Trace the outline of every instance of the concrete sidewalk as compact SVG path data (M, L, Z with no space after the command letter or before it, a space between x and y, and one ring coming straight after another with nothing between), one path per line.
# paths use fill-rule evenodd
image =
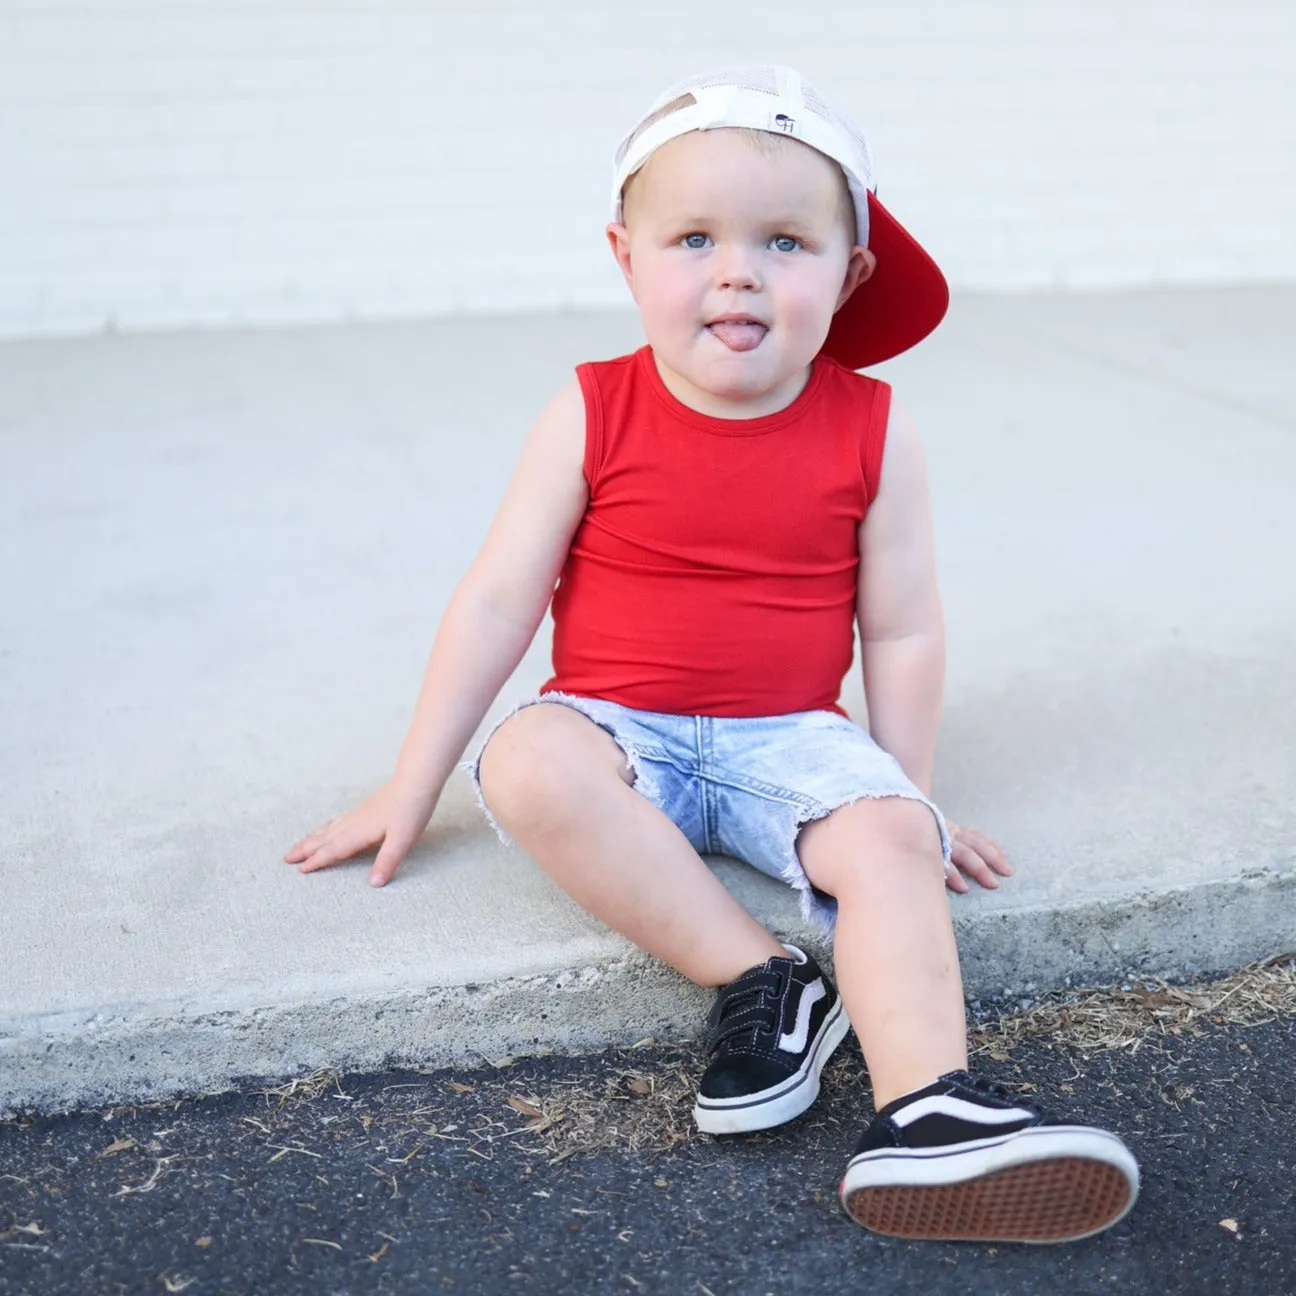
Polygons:
M278 859L295 838L385 780L403 734L440 611L483 535L529 421L580 359L616 354L638 343L631 314L576 314L340 328L6 343L0 353L0 1112L218 1089L239 1078L284 1076L310 1067L426 1063L696 1032L709 997L647 961L572 906L521 854L500 848L456 774L421 845L391 887L369 889L363 863L304 878ZM959 300L936 337L884 370L917 417L928 447L951 656L935 795L952 819L984 827L1008 846L1020 873L999 892L953 899L969 993L983 997L1115 977L1207 971L1296 947L1296 366L1296 288ZM727 881L780 932L804 940L790 895L735 862L718 863ZM546 631L503 692L486 723L547 674ZM862 717L861 685L852 673L844 700Z

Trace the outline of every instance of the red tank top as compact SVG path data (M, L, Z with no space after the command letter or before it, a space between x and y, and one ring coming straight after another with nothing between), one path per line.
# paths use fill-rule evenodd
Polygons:
M575 535L552 602L554 675L541 688L610 700L637 709L687 715L754 717L823 709L837 712L841 683L853 659L859 526L878 488L890 400L890 387L818 356L804 389L784 411L746 421L708 417L680 403L663 385L648 346L630 356L577 367L586 407L584 472L589 488L588 508Z

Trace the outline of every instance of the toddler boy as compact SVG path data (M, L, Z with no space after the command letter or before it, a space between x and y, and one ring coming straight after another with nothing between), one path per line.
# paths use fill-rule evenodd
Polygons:
M699 984L718 987L695 1109L698 1127L714 1134L761 1130L797 1117L816 1099L823 1065L853 1024L861 1042L877 1107L840 1184L844 1209L864 1226L898 1236L1061 1241L1107 1228L1133 1205L1139 1170L1121 1141L1100 1129L1052 1123L1033 1107L968 1074L962 986L946 894L1012 872L999 847L977 831L950 827L929 798L945 662L924 458L916 431L883 382L854 372L917 344L943 317L948 295L939 269L876 199L865 137L789 68L755 67L695 77L663 94L617 150L609 241L639 310L648 344L628 357L584 365L537 419L489 535L446 609L394 778L360 806L299 841L285 857L307 873L379 845L369 880L384 885L428 822L448 776L553 602L553 677L493 730L468 768L488 817L588 911ZM797 888L806 915L832 928L839 993L809 955L779 942L731 897L699 854L729 853ZM859 629L869 729L854 724L837 703Z

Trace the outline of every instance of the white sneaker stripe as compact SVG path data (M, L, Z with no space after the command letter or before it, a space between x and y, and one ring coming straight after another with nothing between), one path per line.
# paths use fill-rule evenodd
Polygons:
M794 1031L781 1034L778 1043L779 1049L795 1054L804 1051L807 1043L811 1013L815 1003L825 998L827 993L822 978L818 978L805 987L800 997Z
M1031 1119L1035 1113L1022 1109L1001 1109L984 1106L948 1095L933 1095L915 1101L892 1114L890 1118L898 1128L903 1128L926 1116L936 1114L944 1115L971 1123L990 1126Z

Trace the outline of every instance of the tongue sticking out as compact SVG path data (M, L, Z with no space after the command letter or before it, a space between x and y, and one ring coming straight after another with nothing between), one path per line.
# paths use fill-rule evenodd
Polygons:
M765 326L755 322L731 321L720 321L708 326L710 332L727 347L734 351L748 351L758 346L767 331Z

